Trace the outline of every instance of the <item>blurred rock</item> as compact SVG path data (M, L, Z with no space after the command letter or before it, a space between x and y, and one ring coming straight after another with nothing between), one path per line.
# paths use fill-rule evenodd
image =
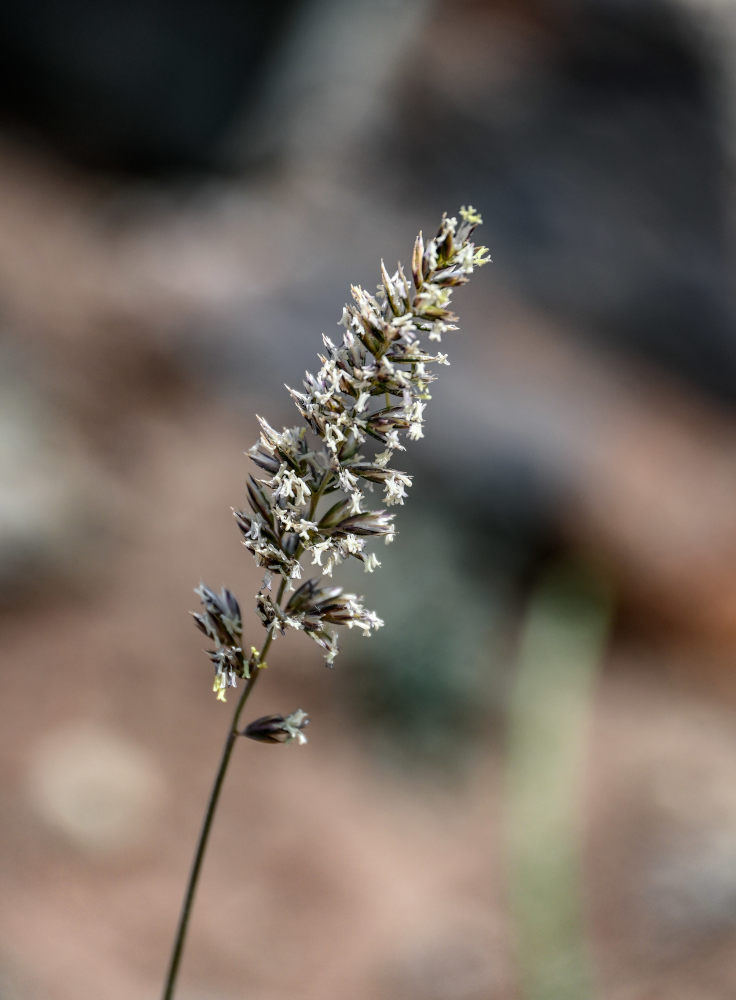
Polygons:
M703 42L701 4L584 0L561 4L540 1L515 4L469 3L459 11L442 7L426 30L412 62L406 67L396 103L405 109L390 135L407 166L392 182L404 197L438 195L451 206L469 197L480 205L493 230L488 238L502 276L549 318L613 352L643 358L732 406L736 401L736 303L733 295L730 224L732 191L728 183L729 150L725 138L730 123L720 73ZM428 79L420 67L428 57L439 69ZM724 64L727 36L721 35L719 53ZM469 49L454 42L473 37Z
M168 0L151 4L143 0L108 0L92 7L82 2L67 2L62 9L52 2L40 2L31 15L25 4L11 0L0 11L0 111L5 121L26 132L33 130L77 160L113 169L147 172L210 168L221 163L221 146L241 111L257 102L272 66L275 51L297 5L293 0L269 4L231 0L192 0L184 5Z
M0 605L13 604L38 591L40 579L56 576L78 576L92 562L92 550L99 541L99 505L107 493L94 478L92 465L82 449L76 446L54 411L42 397L30 369L30 361L5 345L0 347L0 420L3 430L0 440Z
M26 782L26 793L36 813L55 834L65 839L79 850L96 856L115 855L140 843L150 834L153 822L163 805L164 782L157 761L140 747L97 726L85 723L77 726L71 725L47 734L32 747Z
M590 838L587 853L588 890L595 931L608 945L603 963L610 984L626 982L627 974L640 975L643 968L669 975L697 963L725 969L717 954L723 945L731 955L736 929L736 792L732 778L736 741L733 712L724 707L695 699L686 689L662 681L661 675L647 673L646 664L632 650L623 656L638 672L601 682L593 725L589 771ZM712 997L724 995L713 988Z
M480 910L470 905L463 911L438 913L418 926L410 928L402 939L387 947L385 957L386 969L380 977L380 996L412 1000L499 1000L508 996L508 960L500 929L487 910Z
M652 923L657 927L660 949L677 952L686 947L696 948L700 940L736 930L736 848L734 844L734 825L728 830L714 827L697 838L691 838L677 847L664 848L654 861L642 890Z

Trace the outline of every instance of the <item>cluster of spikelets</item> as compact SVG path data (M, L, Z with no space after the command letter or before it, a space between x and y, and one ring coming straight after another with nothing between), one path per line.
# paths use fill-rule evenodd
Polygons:
M394 454L405 450L404 441L423 437L423 414L435 376L429 366L449 364L445 354L425 349L424 341L440 343L443 333L457 329L449 304L453 288L467 282L474 269L488 261L486 247L477 247L469 240L481 217L471 208L460 211L460 219L444 216L437 235L425 244L420 232L414 245L410 281L401 267L391 276L381 264L382 282L374 296L358 286L351 289L353 302L344 308L340 325L345 328L339 346L323 335L325 351L317 374L306 373L302 391L288 389L303 419L303 425L276 430L260 417L260 439L248 453L263 475L248 477L248 510L234 510L244 543L267 574L255 601L258 615L272 638L289 628L301 630L322 647L328 666L338 654L336 626L356 627L367 635L384 623L355 596L323 579L350 556L362 562L369 573L381 564L368 545L379 537L389 544L395 535L392 512L366 509L367 493L380 486L385 507L403 503L412 478L393 467ZM234 595L224 587L219 595L202 584L197 590L204 609L194 620L216 646L209 654L215 668L214 692L225 701L225 691L262 664L255 648L244 652L240 609ZM300 584L303 557L321 572ZM275 597L270 596L272 576L282 578Z

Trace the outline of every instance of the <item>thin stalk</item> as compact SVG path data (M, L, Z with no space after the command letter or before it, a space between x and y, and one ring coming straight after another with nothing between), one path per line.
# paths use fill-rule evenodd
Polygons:
M199 877L220 795L238 733L239 719L261 672L257 667L248 680L238 701L224 744L219 764L210 793L183 900L163 993L162 1000L172 1000L173 996ZM308 515L309 520L313 517L319 501L330 478L330 472L326 472L317 491L313 494ZM258 662L262 664L273 640L273 633L269 632L261 649ZM284 577L277 593L276 603L280 605L287 583Z
M210 793L185 892L163 992L161 1000L172 1000L174 992L193 903L202 864L207 847L210 832L235 742L237 738L240 717L251 693L262 671L256 668L248 680L238 701L224 745L220 761ZM274 635L270 631L262 647L258 662L262 664L269 649ZM287 581L283 579L277 595L277 603L281 602Z

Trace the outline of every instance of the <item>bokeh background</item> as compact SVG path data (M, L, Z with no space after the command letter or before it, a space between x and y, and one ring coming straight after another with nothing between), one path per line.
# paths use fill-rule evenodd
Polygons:
M180 980L181 1000L394 1000L726 1000L736 993L736 320L733 286L736 128L736 6L729 0L299 0L261 5L245 0L105 0L101 4L5 1L0 12L0 584L3 666L0 850L0 997L4 1000L125 1000L158 996L200 817L230 714L210 696L210 668L187 614L198 581L233 587L246 610L261 578L240 545L228 508L241 505L257 411L276 424L294 420L282 383L296 384L339 317L350 283L375 284L379 258L407 260L415 233L468 202L481 209L494 259L455 300L463 323L428 413L427 435L406 459L416 484L379 575L353 578L388 624L374 639L351 643L331 673L306 641L278 640L249 715L306 708L312 717L308 747L238 746L207 859Z

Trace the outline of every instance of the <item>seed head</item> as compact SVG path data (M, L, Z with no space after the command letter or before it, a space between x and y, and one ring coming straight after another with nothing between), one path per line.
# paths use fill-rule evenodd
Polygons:
M288 388L303 424L278 431L259 416L260 438L248 453L261 475L250 476L247 486L248 509L233 510L244 544L267 574L280 577L282 584L275 598L263 587L256 597L256 610L263 625L273 638L290 628L303 631L323 649L328 666L338 654L336 626L356 627L367 635L384 624L376 614L365 609L362 599L324 581L348 558L358 559L370 573L381 564L367 547L381 536L387 544L395 538L394 515L383 509L368 509L368 495L379 486L385 508L405 504L412 477L393 467L394 455L424 436L424 416L436 365L448 365L447 356L429 346L457 327L449 306L453 290L468 281L475 268L488 262L487 248L475 246L470 237L482 218L472 207L460 209L459 218L443 216L437 235L425 243L421 232L414 243L409 278L400 264L392 274L381 261L380 282L374 294L356 285L338 323L344 329L339 343L324 335L318 371L306 373L300 389ZM243 658L240 612L234 596L224 588L219 596L202 585L197 589L206 610L194 616L199 627L214 641L215 689L219 699L238 677L248 676L249 662ZM296 585L301 578L303 556L323 574Z

